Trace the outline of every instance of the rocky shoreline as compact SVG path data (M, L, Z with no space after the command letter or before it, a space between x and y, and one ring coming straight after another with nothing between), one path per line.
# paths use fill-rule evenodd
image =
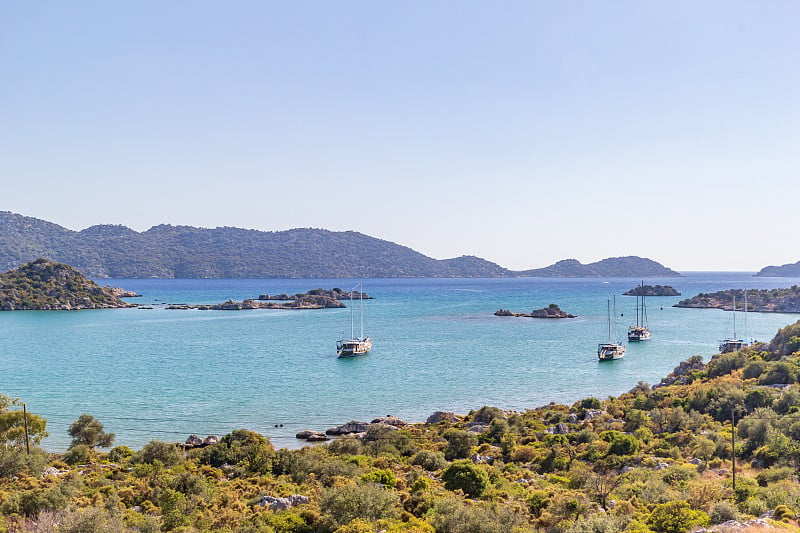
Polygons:
M800 313L800 287L795 285L789 288L756 290L747 290L747 304L746 311L751 312L774 313ZM745 311L745 289L733 289L711 293L701 293L691 298L682 300L672 306L682 308L712 308L730 311L734 310L734 296L735 298L736 311Z
M307 296L287 303L266 302L258 301L254 299L246 299L241 302L230 300L217 304L170 304L165 308L169 310L230 310L235 311L242 310L265 309L277 309L306 310L330 308L343 308L347 306L338 300L322 296Z
M560 309L557 304L550 304L548 307L531 311L529 314L523 313L516 313L506 309L500 309L493 314L496 316L524 317L529 318L559 319L568 318L576 318L577 316L568 313Z

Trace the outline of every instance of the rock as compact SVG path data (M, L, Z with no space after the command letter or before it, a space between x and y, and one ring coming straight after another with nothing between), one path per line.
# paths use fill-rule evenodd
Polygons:
M318 442L330 440L324 433L318 431L310 430L304 430L297 433L296 436L297 439L305 440L311 442Z
M470 459L473 463L477 464L484 463L489 464L493 464L495 458L492 456L487 456L476 454L477 455L473 455Z
M49 475L53 475L57 476L63 474L63 472L54 467L50 466L51 467L48 467L43 471L41 476L44 477Z
M663 462L659 462L655 467L655 470L664 470L669 468L671 466L667 463Z
M567 418L567 422L570 423L577 423L578 421L578 419L577 414L573 413L570 413Z
M602 416L605 412L600 410L594 409L587 409L584 415L584 421L589 421L593 420Z
M689 459L688 463L698 466L703 465L704 463L701 459L697 458L694 458L690 460Z
M192 434L186 439L185 444L188 446L202 446L203 442L203 438L202 440L198 435L194 434Z
M483 433L489 430L489 425L484 423L476 422L472 422L467 425L467 431L474 433Z
M209 435L202 441L202 446L209 446L217 444L220 442L220 438L215 435Z
M384 417L379 417L371 421L372 424L381 424L398 427L404 427L409 424L405 421L393 416L388 416Z
M258 504L263 507L267 505L271 511L284 511L294 506L298 505L307 504L309 500L308 496L296 495L292 495L285 498L277 498L270 496L263 496Z
M442 422L455 423L460 419L454 413L450 412L437 411L428 417L425 423L426 425L430 425L435 424Z
M352 421L340 426L330 428L324 432L328 435L341 435L366 432L368 428L369 424L365 422L355 421Z

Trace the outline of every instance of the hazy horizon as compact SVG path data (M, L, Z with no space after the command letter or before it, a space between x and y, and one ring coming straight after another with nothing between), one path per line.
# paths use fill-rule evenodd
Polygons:
M542 267L570 257L585 263L627 255L648 257L678 271L754 271L800 260L795 249L797 177L800 173L799 33L800 3L740 1L646 3L638 2L430 2L378 3L361 1L292 3L242 0L222 5L211 1L111 3L86 0L68 1L0 3L0 66L7 81L0 104L0 173L3 209L78 230L97 224L121 224L140 232L162 223L200 227L230 226L270 231L309 227L358 232L406 246L437 260L471 254L516 271Z

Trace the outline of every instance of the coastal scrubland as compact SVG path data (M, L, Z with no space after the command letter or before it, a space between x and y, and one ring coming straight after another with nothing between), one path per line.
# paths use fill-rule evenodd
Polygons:
M423 424L368 424L366 431L295 450L275 449L266 437L243 428L206 445L189 449L155 439L137 451L113 442L114 436L88 413L71 425L72 446L64 453L48 453L39 447L47 431L44 417L28 413L26 430L18 401L0 396L0 531L125 532L129 531L228 532L450 532L639 532L673 533L703 530L800 531L796 517L800 503L800 321L779 331L771 342L712 358L708 363L691 356L658 384L639 383L620 397L578 399L571 405L550 404L516 413L485 406L465 414L440 413Z

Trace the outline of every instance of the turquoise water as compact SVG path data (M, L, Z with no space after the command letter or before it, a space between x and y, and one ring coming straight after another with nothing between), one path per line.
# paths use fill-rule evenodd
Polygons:
M732 335L732 313L715 310L679 309L670 306L682 298L728 288L777 288L799 283L791 278L755 278L749 273L689 273L683 278L646 280L676 287L684 296L647 298L652 341L630 345L625 359L598 364L595 346L606 339L606 300L616 293L621 336L634 316L635 298L620 295L640 282L636 279L406 279L364 280L364 290L376 298L365 302L367 332L375 340L371 354L353 359L336 359L335 341L349 335L350 309L221 311L166 310L163 303L211 303L255 297L262 293L303 292L316 287L351 289L355 280L101 280L143 294L130 301L155 308L68 312L0 312L0 393L25 400L28 410L48 418L48 450L63 450L70 443L66 428L84 412L91 413L118 437L115 443L138 447L151 440L183 441L190 433L222 435L243 426L270 437L276 446L298 446L293 434L302 429L323 429L355 419L366 420L389 414L420 422L437 409L462 412L488 405L509 409L536 407L553 401L569 403L588 396L606 397L628 391L640 381L656 383L686 357L701 355L706 361L715 353L719 339ZM754 339L769 340L779 328L796 321L799 315L748 313L747 334ZM569 320L542 320L492 316L499 307L526 312L554 303L579 318ZM737 333L744 335L744 315L737 314Z

